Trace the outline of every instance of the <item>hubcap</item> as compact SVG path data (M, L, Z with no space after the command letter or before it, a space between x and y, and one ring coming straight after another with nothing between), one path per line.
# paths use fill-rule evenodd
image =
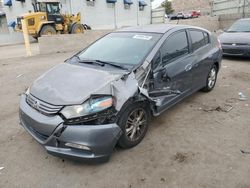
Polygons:
M82 30L79 26L76 30L76 33L82 33Z
M46 34L47 35L52 35L52 32L51 31L47 31Z
M212 68L209 74L208 79L208 87L211 88L214 86L216 79L216 69L214 68Z
M145 130L147 121L146 113L144 109L140 108L141 109L136 109L130 113L129 117L128 115L128 120L127 120L125 129L127 138L132 141L135 141L139 139L143 134Z

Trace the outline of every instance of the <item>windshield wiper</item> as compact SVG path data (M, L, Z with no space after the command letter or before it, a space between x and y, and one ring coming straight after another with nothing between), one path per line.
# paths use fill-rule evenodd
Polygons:
M100 63L109 65L117 68L125 70L130 70L124 66L117 64L112 62L99 60L95 60L95 61Z
M78 59L79 64L80 63L93 64L101 65L99 66L104 66L105 64L121 69L125 70L129 70L129 69L121 65L119 65L115 63L107 61L99 60L86 59L82 59L77 55L74 56Z
M81 60L79 56L76 56L78 60L79 63L93 64L98 64L96 65L104 66L104 63L100 62L99 62L95 60L82 59Z

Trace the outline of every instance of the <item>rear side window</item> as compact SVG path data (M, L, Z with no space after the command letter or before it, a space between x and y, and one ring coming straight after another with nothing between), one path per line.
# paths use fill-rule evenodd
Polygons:
M209 34L205 32L203 32L205 40L205 44L209 44L210 43Z
M191 38L192 42L192 47L193 51L195 51L204 46L208 44L209 42L209 37L208 33L200 31L191 30L190 33Z
M162 64L164 65L181 57L189 53L189 51L187 37L185 30L180 32L175 33L169 37L163 45L161 50L162 56Z

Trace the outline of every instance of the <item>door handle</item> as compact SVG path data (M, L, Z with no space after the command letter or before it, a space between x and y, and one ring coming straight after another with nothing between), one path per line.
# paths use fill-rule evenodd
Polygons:
M192 64L187 64L189 65L186 65L185 69L186 71L190 71L192 68Z
M196 67L200 66L199 65L199 63L197 63L193 66Z

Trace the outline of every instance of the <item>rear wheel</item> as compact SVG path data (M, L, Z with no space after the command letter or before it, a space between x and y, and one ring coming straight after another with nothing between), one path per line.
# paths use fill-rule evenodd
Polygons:
M212 91L216 83L217 79L217 77L218 69L216 65L213 65L209 72L207 79L206 85L202 90L202 91L207 92L211 91L211 89Z
M54 27L50 25L47 25L43 26L40 32L40 36L47 35L55 35L56 33L56 31Z
M135 146L141 142L145 135L147 131L150 117L150 115L149 111L144 103L139 102L137 103L132 104L126 108L119 119L118 123L121 128L123 132L123 134L120 138L118 142L118 145L123 148L130 148Z
M84 26L81 24L75 23L77 24L74 24L72 28L71 33L74 34L84 33Z

